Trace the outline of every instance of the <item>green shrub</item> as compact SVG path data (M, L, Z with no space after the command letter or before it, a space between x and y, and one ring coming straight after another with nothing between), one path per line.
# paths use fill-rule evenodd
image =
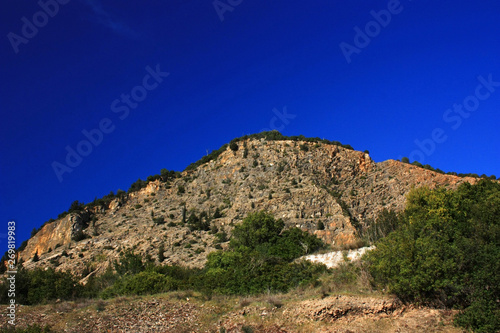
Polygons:
M474 302L468 307L457 315L455 319L455 323L460 326L469 329L474 329L475 332L500 332L500 311L498 306L495 302L482 299Z
M281 219L277 220L270 214L263 211L251 213L244 219L242 223L236 226L233 231L233 238L231 241L231 247L236 248L240 246L244 246L250 248L255 248L259 245L265 243L273 243L278 237L285 224Z
M77 281L73 275L67 272L56 272L53 268L43 269L39 268L29 271L25 269L21 268L16 275L16 302L27 305L45 303L51 300L59 299L64 300L72 299L81 295L83 288ZM0 287L0 302L4 304L8 302L6 289L8 285L5 280Z
M254 331L254 330L251 326L245 325L242 326L242 331L245 333L253 333Z
M204 212L201 212L199 216L193 211L188 218L187 221L188 226L191 231L196 230L201 230L206 231L210 230L210 218L209 218L207 213L203 211Z
M316 265L309 262L291 263L294 259L306 253L319 249L324 244L315 236L296 228L283 231L284 223L281 219L277 220L271 215L265 212L251 213L238 225L234 228L229 251L218 251L210 253L207 258L207 263L202 278L202 288L220 293L231 294L254 294L266 291L279 292L285 292L293 287L314 281L326 268L322 265Z
M148 181L144 181L139 178L137 181L132 184L131 185L129 189L128 188L128 193L132 193L138 191L147 186Z
M164 253L165 251L164 244L162 243L159 248L158 251L158 259L161 264L165 259Z
M165 223L165 220L163 216L158 216L160 217L154 217L153 220L154 223L160 225Z
M121 276L128 274L136 274L146 269L147 263L143 261L142 256L138 254L135 254L132 250L128 250L120 255L119 261L114 263L114 267L117 274Z
M229 148L233 151L238 151L239 147L237 143L235 142L231 142L229 147L231 147Z
M301 256L314 252L322 248L324 245L322 241L314 235L311 234L298 228L291 228L291 229L283 231L274 245L269 246L269 255L275 255L288 261L290 261Z
M317 230L324 230L325 228L325 226L323 222L322 221L318 221L317 226Z
M371 223L369 223L366 229L362 231L362 236L365 241L372 244L382 238L386 237L391 232L396 230L402 222L400 217L395 211L384 208L378 215L375 221Z
M475 186L464 182L456 191L447 191L443 189L431 190L424 188L414 189L409 195L405 211L401 218L399 228L375 244L378 247L367 256L371 272L377 284L388 288L403 300L441 305L464 309L463 313L457 317L457 323L477 331L492 332L500 330L498 318L500 305L497 301L500 294L500 219L500 184L481 179Z
M223 231L216 234L215 233L216 242L219 243L226 242L228 240L227 235L227 234L223 229Z
M178 186L178 190L177 194L180 195L185 193L185 187L181 185Z

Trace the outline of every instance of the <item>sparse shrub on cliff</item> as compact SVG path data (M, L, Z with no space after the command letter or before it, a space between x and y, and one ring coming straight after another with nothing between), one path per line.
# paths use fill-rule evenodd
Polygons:
M191 231L196 230L201 230L206 231L210 230L210 219L205 211L201 212L199 216L193 211L189 216L187 220L188 227Z
M323 222L322 221L318 221L317 226L317 230L324 230L325 228L325 226Z
M206 163L212 160L213 160L217 159L219 155L223 153L227 148L229 144L224 144L222 147L217 150L212 151L211 153L205 156L204 156L198 161L187 166L185 170L193 170L197 168L198 166Z
M231 142L229 147L230 147L231 150L235 152L238 151L239 147L237 143L233 141L234 142Z
M157 217L153 217L153 222L156 224L160 225L165 223L165 220L163 216L159 216Z
M177 194L180 195L185 193L185 187L181 185L179 185L178 188Z
M221 213L219 208L216 208L216 209L213 215L213 219L221 218L223 216L222 213Z
M227 234L224 230L215 234L215 242L218 243L222 243L228 241Z
M146 187L147 183L147 181L144 181L139 178L137 181L132 184L131 185L129 189L128 188L128 193L132 193L138 191L143 188Z
M78 202L80 201L77 200L73 201L68 210L68 213L77 212L83 210L84 204L83 202Z

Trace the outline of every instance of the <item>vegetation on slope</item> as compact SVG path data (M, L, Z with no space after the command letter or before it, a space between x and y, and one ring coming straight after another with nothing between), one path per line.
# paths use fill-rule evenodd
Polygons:
M464 183L456 190L417 188L409 194L406 209L400 214L384 210L372 225L363 231L367 241L376 243L376 249L367 254L360 264L347 263L333 270L306 262L295 262L296 258L319 249L323 246L319 239L298 229L283 230L284 222L264 212L251 213L235 228L227 250L212 252L205 267L201 269L189 269L176 266L156 266L152 258L143 258L132 252L122 253L120 260L103 275L91 278L85 286L79 285L76 279L67 273L39 269L31 271L19 270L16 281L18 303L33 304L56 299L68 299L77 297L106 298L121 295L147 294L176 290L196 290L207 296L214 294L248 295L269 292L285 292L299 286L319 285L324 296L340 290L355 292L369 289L368 283L379 290L384 288L406 302L461 310L455 321L457 325L479 332L496 332L500 330L500 239L500 183L482 180L475 185ZM7 302L5 290L0 290L0 301Z
M423 165L423 164L417 161L414 161L410 163L410 161L408 157L403 157L400 161L407 164L411 164L424 169L436 172L442 174L452 175L460 177L468 177L479 178L495 180L497 176L493 175L488 176L485 174L480 175L473 173L465 173L449 172L445 172L442 170L438 168L434 168L428 164Z
M45 270L41 268L29 271L20 268L16 277L16 301L22 304L37 304L57 299L71 299L79 297L102 297L106 298L122 295L149 294L177 290L196 290L208 294L237 294L241 295L261 293L266 291L275 292L284 292L299 285L313 282L327 269L323 266L308 262L294 263L293 260L303 255L317 250L325 245L315 236L296 228L284 230L284 222L265 212L257 212L247 216L240 225L236 226L228 251L217 251L210 254L205 269L190 269L177 266L157 266L151 257L144 258L130 251L122 253L119 261L114 263L114 269L110 269L99 277L91 277L85 286L79 284L71 274L63 272L57 272L52 269ZM0 286L0 302L8 302L6 289L9 284L5 283Z
M500 241L500 183L483 180L476 185L463 184L455 191L447 191L443 189L430 190L426 188L414 189L409 195L405 211L400 215L387 214L385 221L390 229L397 225L396 230L380 240L376 243L377 248L369 254L366 259L370 265L370 270L376 284L381 288L385 287L405 301L462 309L463 310L456 320L459 325L482 332L498 332L500 328ZM378 224L385 224L382 219Z

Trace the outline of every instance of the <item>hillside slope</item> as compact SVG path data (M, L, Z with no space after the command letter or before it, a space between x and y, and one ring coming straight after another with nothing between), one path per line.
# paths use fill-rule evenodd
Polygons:
M165 264L175 263L192 267L201 267L205 262L207 253L226 245L224 233L230 235L232 227L251 212L265 209L284 221L287 226L296 226L315 234L329 244L340 246L356 242L360 231L384 208L399 210L404 209L405 197L413 186L445 186L452 188L465 181L475 183L476 179L442 174L393 160L375 163L368 154L334 144L293 140L267 140L263 138L245 138L223 147L218 156L181 173L178 177L152 180L140 190L114 197L109 203L87 207L44 225L28 242L19 255L27 268L51 266L80 275L84 278L90 274L98 274L124 250L129 249L157 258L159 247L164 246ZM324 230L318 230L319 221L324 225ZM32 259L37 252L39 259L36 263Z

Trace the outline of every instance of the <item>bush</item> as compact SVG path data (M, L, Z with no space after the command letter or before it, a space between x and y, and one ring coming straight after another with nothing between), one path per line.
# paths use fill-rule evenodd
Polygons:
M229 148L233 151L238 151L239 147L237 143L235 142L231 142L229 147L231 147Z
M158 253L158 259L161 264L165 259L164 253L165 251L164 244L162 243L159 248Z
M288 261L291 261L296 258L316 251L322 248L324 245L322 241L314 235L311 234L298 228L291 228L291 229L283 231L275 243L269 247L269 255L275 255Z
M129 189L128 188L128 193L132 193L138 191L147 186L148 181L144 181L139 178L137 181L132 184L131 185Z
M321 221L320 220L317 224L317 230L324 230L325 228L325 226L323 222Z
M227 233L224 231L215 234L215 239L216 243L222 243L227 241Z
M184 194L185 192L185 187L181 185L178 186L178 190L177 194Z
M231 241L231 247L236 248L242 246L253 249L262 244L271 243L275 243L284 226L284 222L280 219L276 220L272 215L262 211L259 212L251 213L244 219L242 223L236 226L233 231L233 238Z
M128 274L136 274L146 269L147 263L143 262L142 256L131 251L128 250L120 255L119 261L114 263L114 267L117 274L121 276Z
M187 220L188 227L191 231L196 230L201 230L206 231L210 230L210 218L209 218L207 213L202 211L198 217L194 211L193 210Z
M382 238L386 237L391 232L396 230L401 223L401 217L393 210L389 210L384 208L378 215L374 222L368 224L367 228L362 232L362 236L365 241L372 244Z
M317 237L304 232L297 228L283 231L284 224L281 219L277 220L271 215L265 212L256 212L248 215L241 224L234 228L229 251L218 251L208 254L208 260L200 283L203 289L225 294L254 294L266 291L279 292L285 292L296 286L314 281L326 268L322 265L317 265L309 262L291 263L294 259L306 253L319 249L323 244Z
M499 321L492 318L498 318L500 305L497 301L500 290L500 205L500 184L481 179L475 186L464 182L456 191L447 191L443 189L431 190L424 188L415 189L409 194L407 204L398 229L376 243L377 248L367 255L371 273L378 285L387 287L403 300L462 308L463 312L457 319L457 323L477 331L492 332L500 330Z
M154 217L153 220L154 223L160 225L165 223L165 220L163 216L158 216L160 217Z
M177 284L174 279L154 271L144 271L119 280L111 287L104 290L101 296L104 298L108 298L120 295L138 295L151 294L165 292L177 289Z
M16 275L16 302L28 305L44 303L48 301L56 299L67 300L72 299L81 295L83 288L71 274L67 272L57 272L50 268L46 270L39 268L29 271L25 269L21 268ZM9 301L6 290L8 284L5 279L0 288L0 302L5 304Z

